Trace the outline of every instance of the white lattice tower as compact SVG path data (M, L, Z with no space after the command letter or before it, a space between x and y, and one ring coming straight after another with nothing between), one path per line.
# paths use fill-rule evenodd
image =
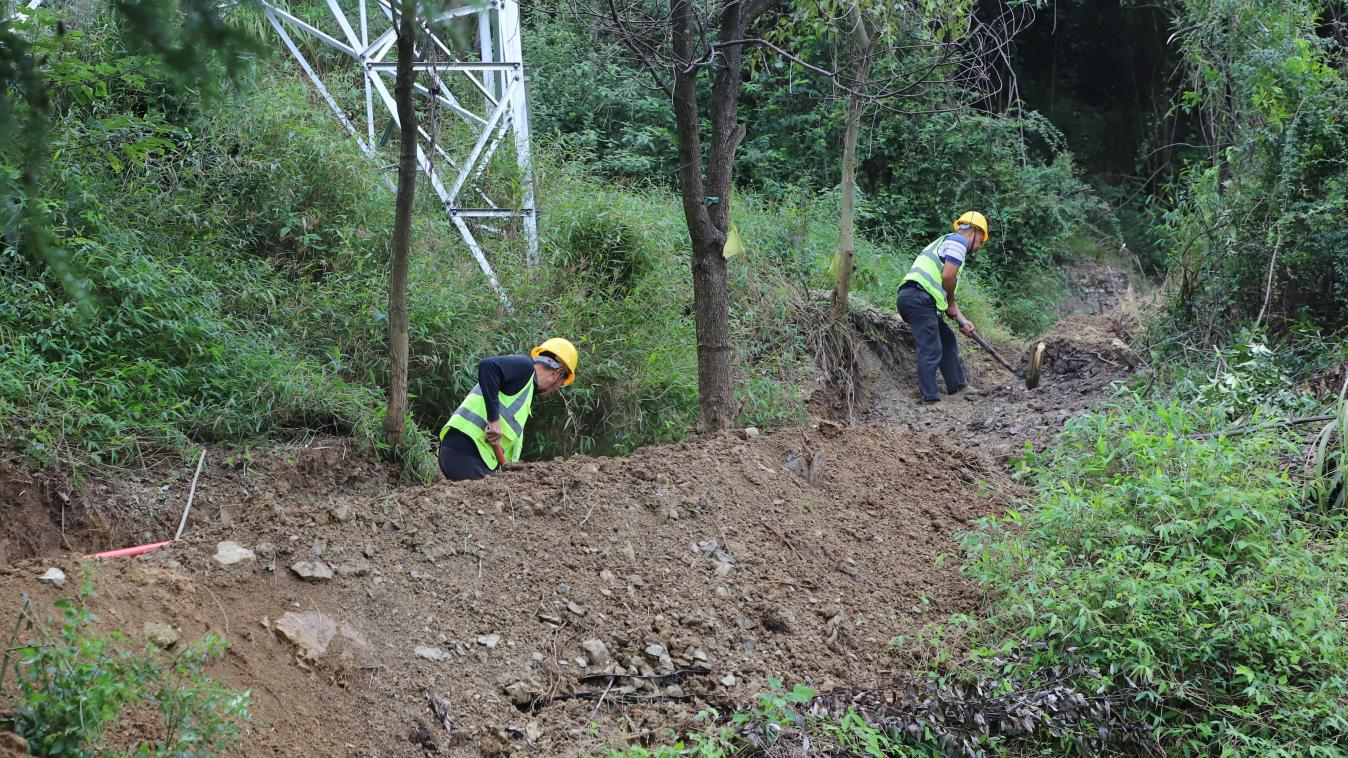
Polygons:
M435 100L434 107L466 126L472 139L445 145L443 137L427 131L427 123L419 124L418 165L499 298L509 307L509 301L478 241L475 230L498 231L483 224L491 219L520 219L527 238L529 265L537 263L537 228L532 181L529 129L518 0L490 0L447 10L420 24L422 34L413 68L419 73L414 89L422 98ZM311 23L266 0L260 3L277 35L344 126L367 155L374 157L378 150L376 121L382 113L398 126L397 108L392 93L396 62L386 60L396 41L394 10L387 0L325 0L331 18ZM346 55L359 67L364 93L364 114L348 115L294 39L292 31L304 34ZM497 148L512 135L520 179L518 190L510 200L497 202L480 182ZM476 39L475 55L468 57L456 52L430 30L447 24L463 26L467 39ZM473 91L473 98L455 97L452 80ZM334 34L326 33L319 25L335 22ZM356 12L349 16L342 3Z

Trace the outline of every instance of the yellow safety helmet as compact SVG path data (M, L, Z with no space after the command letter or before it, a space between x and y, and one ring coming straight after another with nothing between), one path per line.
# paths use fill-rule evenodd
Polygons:
M570 385L575 379L578 363L578 353L574 345L567 339L554 337L546 340L531 351L531 357L537 358L541 354L545 352L552 354L568 369L569 373L562 386Z
M986 218L982 213L975 211L970 211L965 213L955 220L952 225L956 231L961 224L968 224L982 231L984 235L984 242L989 241L990 237L988 224Z

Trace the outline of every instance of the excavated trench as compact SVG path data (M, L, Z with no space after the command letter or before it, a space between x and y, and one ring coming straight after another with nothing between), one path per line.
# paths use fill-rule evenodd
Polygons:
M894 640L918 636L926 624L975 607L979 594L942 555L958 552L957 535L1019 493L1000 464L1025 441L1049 435L1137 363L1121 340L1126 332L1112 316L1076 316L1047 336L1050 358L1042 388L1031 392L980 354L967 356L968 371L985 394L924 407L912 402L911 360L899 324L878 325L859 357L851 427L827 419L766 434L722 433L641 451L622 459L577 457L528 465L485 481L396 488L389 471L334 439L214 467L199 485L192 525L183 541L140 557L101 563L96 572L98 628L143 640L148 621L171 625L185 641L209 631L229 638L232 647L210 672L227 685L253 691L253 721L241 753L295 755L570 755L665 739L710 705L724 711L752 701L774 679L814 686L869 685L913 666L913 652ZM8 463L0 472L0 491L9 513L0 532L0 618L15 618L24 592L41 608L75 592L76 580L59 587L37 579L51 567L77 578L80 551L160 539L175 526L146 513L175 513L191 478L134 473L74 492Z

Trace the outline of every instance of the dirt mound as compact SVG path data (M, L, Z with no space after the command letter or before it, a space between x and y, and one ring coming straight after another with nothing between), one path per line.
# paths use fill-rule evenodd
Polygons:
M1001 508L1001 498L983 493L989 481L1006 486L997 467L934 436L878 428L842 429L826 424L820 430L787 430L747 440L726 433L639 452L626 459L583 458L534 464L486 481L412 488L368 496L318 498L278 490L221 507L177 546L100 566L95 604L103 629L118 628L139 640L144 621L171 623L189 637L211 630L233 641L230 653L212 672L229 685L255 691L254 724L244 753L417 755L428 745L451 754L563 755L595 750L619 740L650 741L689 723L699 708L749 702L773 677L823 686L871 682L896 664L891 641L978 601L953 561L935 565L973 519ZM75 559L0 569L0 618L14 617L20 590L45 603L69 593L35 581L50 564L78 576Z

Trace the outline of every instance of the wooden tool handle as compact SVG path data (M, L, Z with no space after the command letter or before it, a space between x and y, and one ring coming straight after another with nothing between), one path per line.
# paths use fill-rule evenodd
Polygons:
M1015 369L992 348L990 344L985 341L977 332L972 332L971 337L976 343L985 350L1001 365L1008 371L1015 375Z
M506 462L506 457L502 447L498 441L491 443L496 455L498 463L498 470L504 469Z

